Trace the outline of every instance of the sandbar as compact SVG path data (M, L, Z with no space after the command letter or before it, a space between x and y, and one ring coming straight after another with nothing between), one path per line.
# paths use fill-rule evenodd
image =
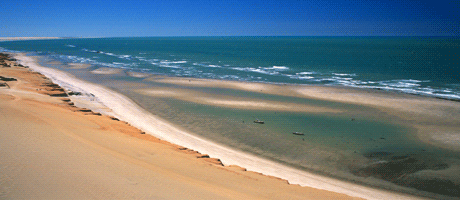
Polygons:
M90 109L75 107L63 89L41 74L22 67L1 65L0 75L14 79L8 79L8 87L0 87L0 157L0 166L2 170L0 177L0 199L185 199L356 199L340 193L288 184L285 180L252 172L237 166L223 166L219 160L185 147L170 143L152 136L120 119L95 112Z
M83 92L92 93L97 99L112 110L104 114L112 116L127 122L137 128L148 134L152 135L158 138L202 153L208 155L203 158L219 158L224 166L228 167L235 165L241 166L245 168L249 171L255 171L271 177L277 177L287 180L291 184L298 184L306 188L313 188L341 193L351 196L372 199L419 199L419 198L404 194L371 188L303 171L292 168L248 154L205 140L170 124L164 120L142 109L131 100L122 95L112 91L104 87L80 80L66 73L52 69L39 66L32 57L28 57L23 54L16 54L15 58L19 60L21 64L26 65L50 78L57 84L65 86L70 86L75 89L79 89ZM302 199L309 198L303 195ZM275 196L271 196L268 198L275 198ZM246 185L239 182L237 184Z
M112 68L105 67L101 67L101 68L96 69L92 71L91 72L91 73L98 74L108 75L117 74L121 73L123 71L122 69Z
M339 87L300 85L283 85L259 83L250 83L234 81L170 77L153 77L146 79L154 82L193 87L226 88L260 93L320 100L368 106L373 107L381 111L402 119L401 123L409 125L417 129L417 136L422 141L442 148L451 149L456 151L460 151L460 143L455 141L460 141L460 109L460 103L455 101L402 93L376 90Z

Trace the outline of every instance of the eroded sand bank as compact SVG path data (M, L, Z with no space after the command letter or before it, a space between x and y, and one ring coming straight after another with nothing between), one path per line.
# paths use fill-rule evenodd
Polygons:
M390 192L373 189L309 173L287 167L240 152L224 147L202 139L187 133L144 111L131 101L125 97L99 86L78 80L67 74L52 69L39 67L32 58L19 55L16 57L24 64L30 66L51 78L61 85L68 86L75 89L84 89L97 97L97 101L111 108L111 114L120 118L130 123L148 133L156 136L162 139L206 153L213 157L221 158L224 165L228 165L235 164L243 166L249 170L261 172L268 175L279 177L289 180L290 183L297 184L343 193L348 195L373 199L381 199L396 198L401 199L413 197Z
M0 199L7 199L167 199L349 199L349 196L333 192L288 184L282 180L248 171L236 166L222 166L220 162L198 152L157 139L130 125L115 118L101 115L90 110L76 107L61 88L42 75L20 66L9 64L0 66L0 75L5 78L3 82L7 83L0 87L0 165L1 169L0 180Z

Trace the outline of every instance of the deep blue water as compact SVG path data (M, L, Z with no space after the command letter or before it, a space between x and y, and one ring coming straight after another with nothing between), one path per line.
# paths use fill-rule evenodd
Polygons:
M0 42L0 50L29 52L35 51L42 55L46 55L65 62L87 63L99 66L130 69L134 71L175 76L279 83L341 85L355 87L374 88L453 99L460 99L460 48L460 38L446 37L150 37L148 38L97 38Z

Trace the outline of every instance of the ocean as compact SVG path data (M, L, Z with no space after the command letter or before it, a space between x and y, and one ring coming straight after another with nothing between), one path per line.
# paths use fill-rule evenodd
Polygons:
M101 38L2 42L0 47L8 50L34 52L68 62L86 63L99 66L128 69L133 71L174 76L232 80L279 83L332 85L400 91L406 93L427 95L451 99L460 99L460 74L459 55L460 38L444 37L152 37L148 38Z
M220 144L299 169L376 187L433 197L433 193L460 198L458 187L460 183L460 153L421 142L416 136L414 127L407 125L406 121L380 110L367 106L319 100L218 87L197 87L163 82L150 76L227 80L273 84L335 86L383 90L460 101L460 66L458 60L460 56L460 38L444 37L147 37L143 38L89 38L0 42L0 51L13 52L23 52L40 57L42 65L68 72L81 79L106 86L129 97L146 110L198 136ZM230 102L262 102L271 107L267 109L251 109L209 104L210 101ZM312 106L324 108L322 112L297 111L304 108L309 110ZM89 67L69 67L69 63L88 64ZM259 119L265 121L264 125L251 122ZM108 68L123 73L106 73ZM290 109L291 104L295 104L296 109ZM341 112L329 111L338 108ZM293 135L295 131L304 135ZM437 185L432 188L425 185ZM276 105L284 106L281 110Z

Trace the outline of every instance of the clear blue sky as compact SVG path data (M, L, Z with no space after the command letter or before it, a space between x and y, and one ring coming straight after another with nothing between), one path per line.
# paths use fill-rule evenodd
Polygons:
M369 0L365 1L346 0L342 1L333 0L325 1L292 0L230 0L226 1L210 0L169 0L165 1L143 0L134 1L62 0L41 1L37 0L5 0L0 3L0 37L27 36L95 37L157 36L321 36L418 36L423 35L438 36L442 35L453 36L460 36L460 0L433 0L429 2L396 0L380 1Z

